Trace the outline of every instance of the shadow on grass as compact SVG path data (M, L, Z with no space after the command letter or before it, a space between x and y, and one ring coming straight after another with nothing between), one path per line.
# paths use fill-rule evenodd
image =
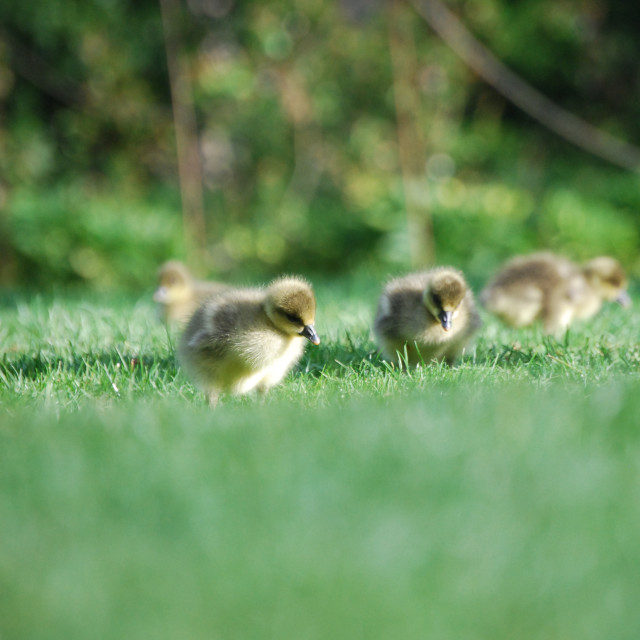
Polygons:
M440 375L459 369L498 370L509 376L511 372L526 375L533 378L568 377L584 380L595 380L615 374L637 374L640 360L640 352L621 344L609 345L604 341L587 337L577 337L568 334L559 339L533 333L516 336L520 340L499 339L491 342L480 339L475 349L464 354L453 366L435 362L422 364L421 369L437 371ZM383 359L370 339L353 340L347 335L343 338L315 349L307 349L298 369L314 377L326 376L339 378L356 374L370 375L399 374L404 368Z
M304 355L297 368L300 371L317 378L328 375L332 377L339 377L347 371L351 373L365 369L370 370L372 366L384 370L387 366L377 351L374 344L365 336L354 338L350 332L346 332L335 341L321 343L318 347L311 347L306 349Z
M142 355L123 353L116 349L105 352L78 354L71 357L65 357L39 352L33 355L21 354L14 357L6 353L0 362L0 377L6 380L10 378L20 378L33 380L50 375L55 372L63 372L78 376L107 371L108 372L125 371L133 377L146 377L150 371L160 369L176 376L177 366L174 356Z
M500 370L506 373L526 370L528 375L535 377L564 373L590 379L606 373L637 373L640 360L640 350L608 346L599 341L582 340L573 345L566 339L560 340L550 337L528 339L523 336L523 343L500 340L489 342L479 341L475 349L467 353L452 367L443 363L427 363L422 367L443 372L458 369ZM178 374L179 367L173 352L162 354L135 354L115 348L103 351L63 355L41 351L34 353L5 353L0 360L0 379L7 383L16 379L37 380L63 373L78 378L119 374L124 374L136 382L161 374L166 379L174 379ZM380 375L399 374L403 368L384 360L370 339L363 336L355 340L347 333L336 341L326 342L316 347L308 346L296 370L313 378Z

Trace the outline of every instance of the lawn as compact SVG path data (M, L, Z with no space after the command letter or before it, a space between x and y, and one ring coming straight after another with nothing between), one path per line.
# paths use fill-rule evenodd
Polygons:
M378 284L336 285L318 284L320 347L309 347L299 367L263 401L253 397L225 399L214 412L177 368L174 355L175 335L158 323L150 299L6 296L0 304L0 639L330 639L634 639L640 636L640 434L640 313L611 307L559 340L543 337L539 330L509 331L487 316L474 348L457 367L433 366L405 374L379 360L369 333Z

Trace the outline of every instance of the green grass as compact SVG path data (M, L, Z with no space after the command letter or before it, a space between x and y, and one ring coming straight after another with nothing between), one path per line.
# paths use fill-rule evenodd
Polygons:
M473 350L454 368L434 366L403 374L379 360L369 333L378 285L353 288L318 286L320 347L308 349L298 369L266 398L228 398L213 412L176 366L172 336L158 323L148 299L4 298L0 313L0 639L185 638L324 640L328 638L634 640L640 635L640 429L640 314L611 307L561 340L543 337L539 330L511 331L488 318Z

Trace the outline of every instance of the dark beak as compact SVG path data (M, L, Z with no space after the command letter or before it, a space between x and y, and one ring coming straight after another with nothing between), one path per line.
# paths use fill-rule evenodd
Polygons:
M316 345L320 345L320 340L317 334L313 325L309 324L310 325L305 325L301 332L301 335L308 339L312 344Z
M440 311L438 318L444 330L447 331L451 328L452 324L452 317L453 311Z
M627 308L632 305L632 301L627 291L622 291L614 300L623 307Z

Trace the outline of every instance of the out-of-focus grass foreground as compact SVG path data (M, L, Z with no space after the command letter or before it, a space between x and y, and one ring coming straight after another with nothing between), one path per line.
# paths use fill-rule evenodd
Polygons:
M31 3L6 0L0 7L0 370L0 639L338 638L633 639L639 638L640 438L640 317L637 306L639 188L635 142L640 139L639 6L622 0L580 2L361 2L190 0ZM370 333L377 297L386 276L434 262L462 268L476 293L503 259L537 248L552 248L579 261L605 253L620 259L630 275L636 308L610 306L560 337L545 336L539 327L511 330L487 315L474 343L456 366L434 365L403 372L380 359ZM267 397L226 397L214 411L179 369L175 354L178 332L160 322L151 299L157 265L174 257L186 259L199 275L239 284L263 282L284 271L302 273L314 283L318 304L316 328L322 340Z
M317 287L322 345L308 349L298 368L262 402L253 397L227 398L213 411L176 368L173 336L160 326L149 301L27 299L1 311L0 416L0 626L3 638L425 638L636 638L638 630L640 500L638 415L640 411L638 315L612 307L559 340L542 336L540 329L507 330L489 317L475 349L454 368L442 364L401 373L378 358L369 333L373 285L359 282L360 297L331 283Z

